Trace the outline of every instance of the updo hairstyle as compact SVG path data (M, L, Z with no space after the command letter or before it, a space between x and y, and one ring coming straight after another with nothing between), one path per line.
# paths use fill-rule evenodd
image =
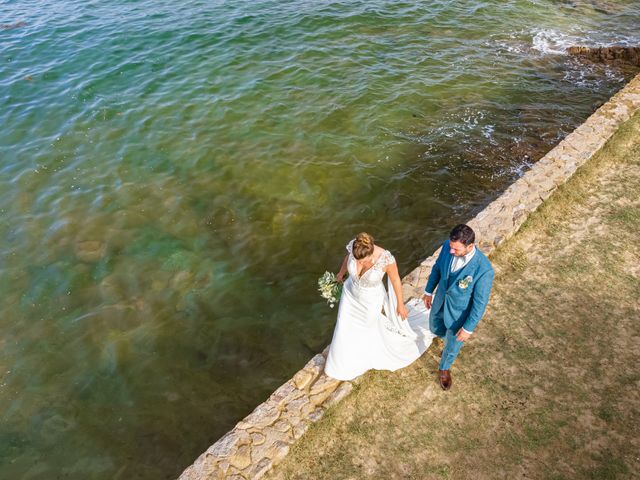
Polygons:
M359 260L373 254L374 250L374 238L370 235L364 232L360 232L356 237L353 243L352 250L353 257Z

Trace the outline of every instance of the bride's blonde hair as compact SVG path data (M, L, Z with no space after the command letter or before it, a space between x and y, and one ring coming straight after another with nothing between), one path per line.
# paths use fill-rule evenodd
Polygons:
M356 237L353 243L352 252L353 256L358 260L366 257L370 255L374 252L374 238L366 232L360 232Z

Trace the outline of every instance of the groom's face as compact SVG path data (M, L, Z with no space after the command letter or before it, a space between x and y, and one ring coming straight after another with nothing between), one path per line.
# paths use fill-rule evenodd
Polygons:
M466 255L470 253L473 248L473 244L468 245L468 246L458 241L450 241L450 254L451 254L457 257L461 257Z

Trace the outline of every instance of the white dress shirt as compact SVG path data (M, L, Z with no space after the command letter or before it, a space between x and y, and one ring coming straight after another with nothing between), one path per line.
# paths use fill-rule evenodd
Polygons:
M472 250L464 256L460 257L454 257L452 262L451 269L451 274L459 270L465 266L472 259L476 252L476 248L477 247L473 246Z

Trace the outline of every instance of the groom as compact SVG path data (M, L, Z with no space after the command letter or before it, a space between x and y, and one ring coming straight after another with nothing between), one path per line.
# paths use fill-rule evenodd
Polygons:
M468 226L460 223L450 232L449 240L444 242L442 249L428 279L423 299L426 307L430 309L429 325L432 333L444 339L444 347L439 366L439 378L441 387L448 391L452 383L450 368L464 343L469 338L482 317L488 302L494 276L494 271L487 257L475 247L475 232ZM434 299L433 292L437 288Z

